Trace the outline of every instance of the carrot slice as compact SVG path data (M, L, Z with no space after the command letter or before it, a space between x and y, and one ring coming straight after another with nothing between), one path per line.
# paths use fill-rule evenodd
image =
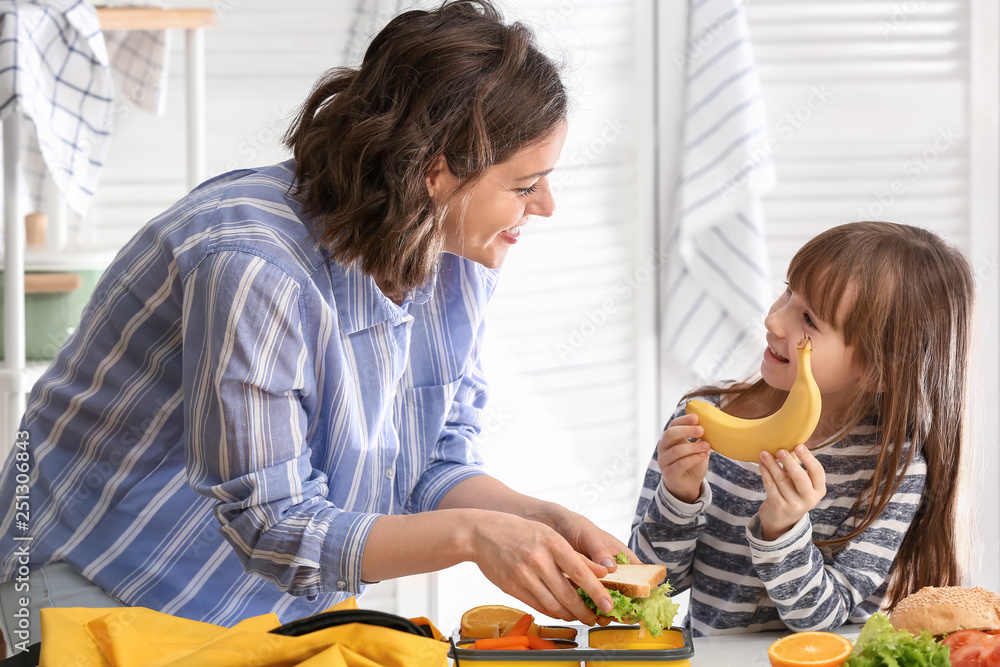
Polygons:
M504 637L492 639L481 639L476 641L473 645L473 649L488 650L503 650L508 649L515 650L519 647L527 649L529 645L529 638L525 635L520 636Z
M556 643L549 640L533 636L528 634L528 645L530 649L537 650L557 649L559 647Z
M525 613L524 615L502 633L500 637L509 637L522 636L526 635L534 620L533 616L529 613Z

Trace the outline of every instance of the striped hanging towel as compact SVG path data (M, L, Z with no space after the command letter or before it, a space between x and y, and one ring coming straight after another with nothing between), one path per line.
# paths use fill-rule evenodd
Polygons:
M685 69L683 136L676 196L677 208L669 238L670 257L665 296L663 331L665 348L703 383L749 376L759 363L763 344L762 321L773 295L760 197L775 183L771 157L775 145L769 136L763 100L742 0L690 0L687 48L683 58L674 59Z

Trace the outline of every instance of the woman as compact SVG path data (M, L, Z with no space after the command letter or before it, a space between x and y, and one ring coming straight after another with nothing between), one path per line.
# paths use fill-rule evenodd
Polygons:
M403 13L374 39L359 70L335 69L318 83L286 137L295 159L269 167L228 173L205 183L139 232L107 270L74 335L32 393L22 427L32 473L30 526L19 524L13 509L4 517L1 604L8 629L15 625L20 537L30 536L31 584L46 582L50 596L32 588L31 607L67 604L98 606L125 603L219 624L274 610L283 621L316 612L378 580L440 569L470 559L500 588L551 617L595 621L563 573L609 609L612 601L598 581L625 546L584 518L553 504L520 495L483 473L471 440L478 431L487 393L477 360L484 312L504 257L531 216L551 216L554 206L547 180L565 140L567 99L557 71L521 25L505 26L487 1L456 0L435 11ZM5 506L14 508L16 470L11 460L0 493Z

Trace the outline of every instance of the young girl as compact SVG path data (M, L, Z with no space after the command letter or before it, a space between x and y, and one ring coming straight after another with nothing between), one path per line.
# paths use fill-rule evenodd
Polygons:
M974 287L972 270L962 253L929 231L905 225L863 221L833 228L812 239L791 259L787 289L770 308L759 378L728 386L703 388L685 396L664 432L647 470L629 545L643 561L667 564L669 580L677 590L691 589L690 624L694 635L790 628L797 631L832 629L848 621L858 622L923 586L959 585L961 578L956 509L964 425L964 400ZM766 416L780 407L797 373L796 343L805 331L813 340L812 369L824 401L816 433L793 450L761 455L759 463L741 463L712 452L695 415L685 415L685 402L698 395L745 419Z

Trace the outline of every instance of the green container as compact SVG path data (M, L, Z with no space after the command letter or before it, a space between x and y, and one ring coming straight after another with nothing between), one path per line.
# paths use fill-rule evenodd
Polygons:
M94 270L67 272L63 275L79 275L83 284L78 288L68 292L25 294L25 325L26 337L25 341L26 359L30 361L46 361L54 359L57 352L79 325L83 310L103 272ZM0 341L3 341L5 323L2 306L3 300L3 274L0 272ZM4 358L2 346L0 344L0 359Z
M31 280L30 276L44 274L52 276L79 276L80 286L69 291L32 293L25 294L25 348L27 361L49 361L54 359L59 350L79 325L82 313L104 271L113 259L118 249L79 248L71 250L36 252L27 252L24 259L26 280ZM3 308L3 267L0 265L0 359L3 359L3 332L5 327Z

